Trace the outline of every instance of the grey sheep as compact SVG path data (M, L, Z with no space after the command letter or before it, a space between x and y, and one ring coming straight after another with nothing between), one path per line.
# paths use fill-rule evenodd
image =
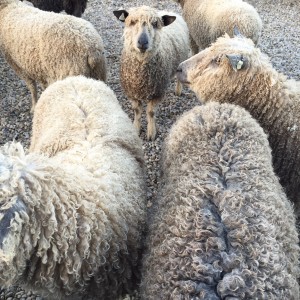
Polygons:
M203 300L240 299L299 300L299 286L297 280L299 276L299 253L298 238L292 206L273 171L271 159L271 152L266 135L256 121L243 108L229 104L210 103L203 106L196 107L182 116L172 128L165 142L162 164L163 174L157 200L157 205L147 241L147 252L143 261L143 274L141 288L142 299L148 300L167 299Z
M127 294L133 294L140 279L139 266L145 218L145 193L144 164L142 144L128 116L121 108L112 90L100 81L78 76L58 81L49 86L42 94L37 104L33 119L33 130L30 149L27 154L19 143L8 143L0 148L0 287L8 287L15 284L37 292L47 299L108 299L115 300Z
M252 41L239 34L232 38L227 35L220 38L210 47L184 62L179 66L177 75L180 80L188 85L197 95L201 102L216 101L230 103L242 106L256 119L268 135L269 142L272 150L274 168L289 199L295 203L296 214L300 216L300 157L298 150L300 146L300 82L292 79L288 79L273 68L268 57L255 46Z

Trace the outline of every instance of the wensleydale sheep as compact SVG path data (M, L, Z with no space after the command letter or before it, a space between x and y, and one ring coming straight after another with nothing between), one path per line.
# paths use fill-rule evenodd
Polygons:
M196 107L187 113L176 122L166 140L162 164L163 174L158 199L157 213L150 227L150 236L147 244L148 250L144 259L142 283L141 287L142 299L191 299L195 300L240 299L296 300L300 298L297 280L300 276L298 263L299 255L298 237L292 207L285 195L272 168L270 148L265 134L255 120L242 108L228 104L211 103L206 105Z
M300 157L298 150L300 146L300 82L289 80L273 68L266 55L262 54L260 50L256 48L251 40L245 38L240 35L234 38L227 36L220 38L209 48L203 51L181 64L178 69L178 78L183 82L187 83L196 94L200 100L205 102L210 101L226 102L239 105L247 109L253 117L257 119L267 134L272 150L274 168L290 200L294 201L297 211L297 215L300 215Z
M120 21L125 22L124 35L124 46L121 59L120 75L121 83L127 97L131 100L134 113L134 124L139 132L141 127L142 101L147 101L147 138L154 140L156 135L155 116L154 117L156 105L161 101L165 94L166 90L170 83L171 78L175 76L178 64L188 58L189 54L189 40L188 29L186 24L182 17L176 14L162 11L158 11L153 8L146 6L131 8L128 12L125 10L118 10L113 12ZM181 95L181 85L178 81L176 88L176 95Z
M176 0L181 6L183 10L183 16L188 25L190 33L193 52L196 53L199 51L199 47L203 49L207 47L226 32L228 34L232 36L234 27L237 26L244 35L253 40L255 44L257 44L262 31L262 22L255 8L246 2L239 0Z
M52 11L58 13L64 10L67 14L76 16L77 17L81 17L81 16L84 12L86 8L87 2L87 0L27 0L27 1L31 2L34 6L42 10L48 11Z
M48 299L115 299L132 292L140 278L138 263L140 254L145 215L145 192L143 170L143 156L141 142L129 118L122 110L113 92L102 82L80 76L68 78L53 84L44 91L36 107L33 122L33 135L29 153L25 153L21 145L16 143L6 144L0 150L0 287L7 287L13 284L37 291Z
M71 16L42 11L38 9L25 4L17 0L0 0L0 47L7 61L17 74L21 78L25 81L32 95L32 112L37 100L37 92L36 83L39 82L43 88L56 81L72 75L82 75L105 81L106 79L106 60L104 54L104 49L101 37L91 23L85 20Z

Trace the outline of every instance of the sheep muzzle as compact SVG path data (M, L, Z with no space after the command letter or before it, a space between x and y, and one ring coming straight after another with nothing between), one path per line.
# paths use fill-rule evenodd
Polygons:
M149 40L147 34L144 32L142 32L142 33L138 39L137 46L140 51L144 53L148 49L149 45Z
M5 241L5 240L11 231L14 231L15 227L19 227L18 226L22 222L19 216L19 213L25 211L25 206L23 202L23 201L18 198L14 204L10 207L6 209L0 209L0 248L2 249L4 245ZM17 225L17 226L13 226L14 221Z
M176 75L179 81L182 83L187 85L190 84L190 83L187 78L186 63L188 61L185 61L181 63L180 64L177 69L176 71Z

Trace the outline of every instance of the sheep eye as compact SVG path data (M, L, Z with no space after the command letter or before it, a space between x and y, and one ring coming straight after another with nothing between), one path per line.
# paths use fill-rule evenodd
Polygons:
M136 23L136 21L132 20L129 25L132 26L134 26Z
M219 65L221 61L221 56L219 56L215 57L212 61L214 63Z
M152 24L153 28L157 28L158 26L158 22L156 21L155 20Z

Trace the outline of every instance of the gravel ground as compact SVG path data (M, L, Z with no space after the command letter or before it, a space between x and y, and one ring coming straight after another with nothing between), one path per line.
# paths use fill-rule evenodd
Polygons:
M269 55L275 68L289 77L300 81L300 4L299 0L248 0L256 8L260 14L264 24L262 37L258 46ZM0 53L0 145L15 139L19 140L25 147L29 146L31 130L32 117L30 113L31 99L30 94L24 82L17 77L14 72L6 63ZM120 85L118 72L119 68L119 60L122 47L122 24L113 16L112 11L121 7L126 8L146 4L142 1L96 0L89 0L88 7L83 17L92 23L100 33L104 41L109 69L108 85L114 90L123 108L133 120L133 115L130 104L123 92ZM141 137L144 141L143 145L147 167L148 206L150 209L155 198L159 176L159 163L162 143L171 126L180 115L198 104L195 95L189 90L184 87L182 96L178 97L174 95L174 83L171 84L163 102L159 106L157 113L158 136L154 142L147 142L145 136L146 122L143 116ZM5 290L0 290L0 298L9 300L16 299L32 299L41 300L42 298L30 292L24 292L16 286ZM172 1L163 1L147 0L147 5L180 13L180 7Z

